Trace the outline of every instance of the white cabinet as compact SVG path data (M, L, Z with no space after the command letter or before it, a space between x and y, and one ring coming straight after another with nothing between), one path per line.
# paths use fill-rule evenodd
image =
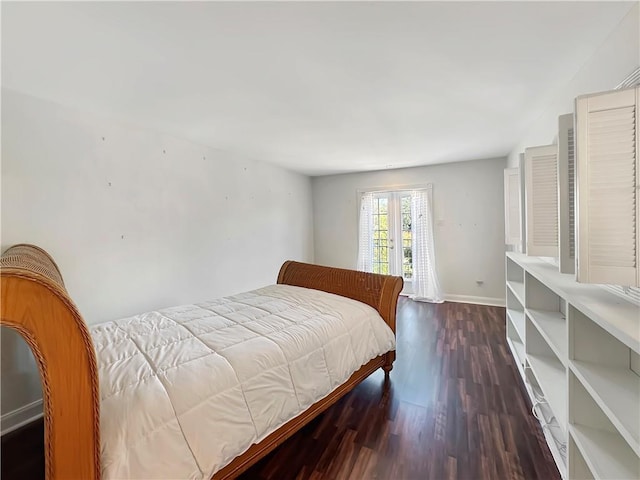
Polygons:
M520 190L521 181L519 168L509 168L504 170L504 191L505 213L505 244L520 246L521 242L521 204L520 199L521 197Z
M529 255L553 257L558 257L558 188L557 145L529 147L525 151L525 173L526 233L526 250Z
M578 253L577 276L579 282L634 286L640 286L640 270L639 266L640 238L638 231L640 204L637 193L640 186L640 163L638 159L638 110L640 87L579 97L576 101L576 144L578 203L577 249Z
M640 479L640 306L628 301L597 286L577 283L573 275L559 273L556 266L541 259L509 251L506 260L507 295L507 341L532 401L535 415L541 421L546 439L563 478L624 479Z
M567 114L559 117L558 126L558 190L559 212L559 268L561 273L575 273L575 201L576 197L575 178L575 153L574 114Z

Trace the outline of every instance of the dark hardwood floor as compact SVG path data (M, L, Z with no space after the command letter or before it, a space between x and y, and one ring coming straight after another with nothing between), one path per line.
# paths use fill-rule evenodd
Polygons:
M398 309L397 359L387 383L382 371L378 371L243 475L240 480L325 479L537 479L552 480L560 478L537 421L532 415L517 371L505 341L505 312L503 308L451 303L436 305L401 299ZM2 480L43 478L43 422L36 422L27 428L2 437Z

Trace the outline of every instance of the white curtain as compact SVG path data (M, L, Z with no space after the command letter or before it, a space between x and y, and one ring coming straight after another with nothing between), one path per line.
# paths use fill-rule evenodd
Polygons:
M412 278L413 292L411 298L415 300L436 303L444 302L436 270L433 234L432 191L431 184L427 189L411 191L412 241L412 251L413 274Z
M357 270L368 272L373 272L373 193L362 193L360 199L359 222L359 234L358 249Z

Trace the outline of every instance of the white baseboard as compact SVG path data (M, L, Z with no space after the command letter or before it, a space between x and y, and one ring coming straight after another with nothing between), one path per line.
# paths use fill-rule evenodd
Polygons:
M449 294L445 294L444 299L446 301L460 303L466 303L493 306L505 307L506 303L504 298L497 298L487 297L473 296L461 295Z
M15 430L43 416L43 401L40 399L1 416L0 419L0 436Z

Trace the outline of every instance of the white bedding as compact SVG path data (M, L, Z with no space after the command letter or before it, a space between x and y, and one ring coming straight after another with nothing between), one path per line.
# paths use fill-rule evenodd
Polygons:
M368 305L339 296L304 288L282 285L273 285L261 289L209 302L166 309L94 326L90 330L97 352L101 401L101 458L103 479L144 478L207 479L240 454L339 386L356 370L371 359L395 348L395 336L376 311Z

